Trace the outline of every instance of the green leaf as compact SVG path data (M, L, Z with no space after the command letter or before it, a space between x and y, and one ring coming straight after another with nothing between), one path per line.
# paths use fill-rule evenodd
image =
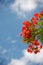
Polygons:
M38 26L41 26L42 28L43 24L43 20L42 19L39 23L38 21Z
M40 28L39 31L38 37L42 43L43 45L43 28Z
M40 20L43 20L43 16L41 16Z

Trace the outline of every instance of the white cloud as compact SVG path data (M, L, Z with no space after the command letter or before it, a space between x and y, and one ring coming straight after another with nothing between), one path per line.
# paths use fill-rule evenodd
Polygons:
M19 59L11 59L11 62L8 65L32 65L33 63L40 63L40 64L43 64L43 49L41 49L40 53L37 54L34 54L34 53L31 54L27 52L26 50L23 50L23 54L25 55ZM29 62L29 61L31 61ZM29 63L29 64L28 64Z
M18 40L13 40L12 37L9 36L6 40L11 43L16 43L17 41Z
M2 54L4 54L8 51L1 46L0 47L0 53Z
M36 9L38 7L43 6L43 0L33 0L35 1L31 0L15 0L15 1L12 5L11 3L11 8L12 10L17 12L17 14L21 15L21 14L32 11ZM40 6L38 6L38 5L39 5Z
M17 1L13 4L12 5L11 7L15 10L15 8L20 8L22 10L26 11L34 9L36 6L36 0L32 1L34 0L26 0L28 1L24 0L15 0Z
M11 8L12 10L17 12L19 14L29 11L30 11L36 8L37 6L36 2L38 1L36 0L32 1L34 0L16 0L11 6Z
M12 40L11 43L16 43L17 41L16 40Z

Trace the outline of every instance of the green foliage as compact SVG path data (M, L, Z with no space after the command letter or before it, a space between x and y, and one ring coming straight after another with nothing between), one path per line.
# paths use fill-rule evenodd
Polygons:
M42 24L41 20L39 23L38 21L38 25L41 26Z
M43 20L43 16L41 16L40 20Z
M37 31L39 32L38 37L43 44L43 28L41 28Z
M43 27L43 20L40 20L40 22L38 22L38 26Z

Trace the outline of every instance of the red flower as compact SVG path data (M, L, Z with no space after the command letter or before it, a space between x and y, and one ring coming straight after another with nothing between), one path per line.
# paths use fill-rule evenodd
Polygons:
M32 46L31 44L29 47L28 45L28 49L33 47Z
M22 36L22 33L20 33L20 36Z
M31 19L33 24L36 25L37 25L37 21L36 18L32 17L32 19Z
M37 46L39 45L39 43L35 38L32 42L32 44L33 44Z
M32 53L32 50L30 49L26 50L30 53Z
M42 12L41 10L40 15L43 16L43 11Z
M37 13L36 13L33 15L37 18L35 19L39 19L40 17L41 16Z
M23 22L23 25L27 26L31 26L30 25L29 21L25 21L27 22Z
M39 44L38 40L37 42L36 40L35 45L38 46Z
M42 49L42 45L40 45L40 49Z
M30 35L30 31L28 29L26 32L27 35Z
M36 55L38 52L40 52L40 49L42 49L43 47L42 45L41 46L37 39L36 39L36 37L38 34L37 32L38 32L38 30L40 27L36 27L39 26L37 21L40 21L41 19L39 19L41 16L43 16L43 11L40 12L40 14L37 13L34 14L35 17L32 17L31 22L28 21L23 22L23 26L22 26L22 32L21 32L20 36L22 36L23 37L23 40L25 43L29 43L28 49L27 50L30 53L34 52ZM35 35L35 31L37 34ZM36 18L35 18L36 17ZM39 20L38 19L39 19ZM33 36L32 36L33 35ZM35 35L35 36L34 35Z
M34 53L36 54L41 51L37 50L34 50Z
M26 40L23 40L23 42L26 42Z
M30 32L24 25L22 28L22 36L26 38L28 38L30 36Z
M22 27L22 31L26 29L26 26L24 24Z

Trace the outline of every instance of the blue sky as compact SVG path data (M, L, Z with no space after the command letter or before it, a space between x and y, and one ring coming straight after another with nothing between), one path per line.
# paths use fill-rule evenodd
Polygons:
M33 15L34 13L39 12L43 10L43 0L37 0L39 1L35 0L34 1L32 0L0 0L0 65L43 65L43 60L42 62L43 58L43 52L42 54L43 50L43 48L39 54L35 55L33 53L31 54L27 53L26 48L27 50L27 45L21 41L21 37L19 35L21 31L22 23L22 22L28 20L26 19L30 20L30 19Z

